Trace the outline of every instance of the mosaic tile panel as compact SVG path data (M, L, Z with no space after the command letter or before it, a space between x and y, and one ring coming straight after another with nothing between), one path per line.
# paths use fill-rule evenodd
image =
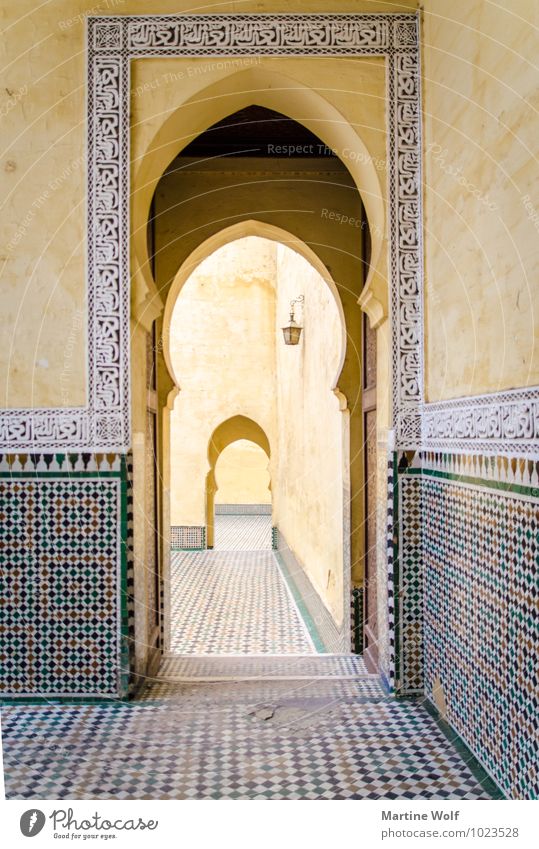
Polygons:
M126 571L125 594L125 604L127 619L127 632L128 666L130 672L128 685L130 694L135 691L137 678L133 675L135 668L135 606L134 583L134 518L133 495L133 458L131 452L126 455Z
M2 654L1 691L3 695L55 696L84 695L119 696L122 689L122 629L126 628L125 606L119 602L123 578L122 565L124 556L122 534L125 524L122 477L125 473L122 462L122 471L90 475L73 471L55 474L11 472L0 477L0 563L4 577L4 589L0 615L0 650Z
M140 700L129 703L82 706L13 706L3 711L3 747L7 799L327 799L423 799L458 800L491 798L467 763L420 703L385 698L375 679L358 681L236 682L225 684L150 685Z
M395 562L397 693L416 692L423 686L429 700L445 707L449 722L509 797L528 799L539 797L537 639L539 495L537 467L523 458L489 457L422 452L414 456L412 452L398 455L399 469L397 480L399 511L397 558Z
M417 476L411 477L401 476L399 482L399 545L398 568L398 600L399 610L396 639L397 643L396 668L396 691L401 694L421 693L423 689L423 644L422 635L423 595L422 540L421 533L423 521L421 499L421 481Z
M425 691L434 702L436 688L442 686L449 722L478 757L508 796L522 799L539 798L539 761L537 720L539 713L537 650L538 629L539 502L487 487L468 486L458 482L424 476L422 480L423 522L423 551L425 574Z
M200 550L206 548L206 528L197 526L171 526L170 531L170 542L172 550Z
M269 551L236 551L174 552L171 557L171 652L179 654L307 654L314 652L312 641L292 599L273 553Z

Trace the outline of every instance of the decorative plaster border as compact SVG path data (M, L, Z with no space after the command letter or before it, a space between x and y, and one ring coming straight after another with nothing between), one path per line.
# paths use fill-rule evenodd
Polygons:
M130 445L129 307L129 82L130 60L151 57L258 55L329 56L377 56L386 57L389 112L389 142L390 250L392 274L393 378L393 415L399 447L418 446L420 435L419 403L422 399L422 249L420 95L418 17L414 15L371 14L259 15L108 16L87 18L88 102L88 355L89 397L88 408L19 409L0 412L0 449L16 451L83 449L90 451L127 451Z
M539 386L521 389L422 405L421 410L422 427L421 450L460 451L496 455L526 456L539 459Z

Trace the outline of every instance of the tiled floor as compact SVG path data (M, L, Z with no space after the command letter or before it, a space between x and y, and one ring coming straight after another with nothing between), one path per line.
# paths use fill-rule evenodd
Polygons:
M12 799L378 799L485 799L489 797L460 756L423 707L412 701L397 701L384 695L373 675L350 680L267 681L224 683L150 684L139 701L126 704L75 706L13 706L3 710L3 740L7 798Z
M351 679L368 676L368 672L363 658L356 655L323 655L314 654L301 656L221 656L167 655L163 659L159 675L160 680L190 681L211 680L249 680L258 679L285 680L291 678L295 680L307 679L312 680L320 678Z
M258 515L216 515L214 522L214 550L230 551L235 550L268 550L272 548L272 519L270 515Z
M306 654L314 652L313 644L294 603L272 551L215 551L173 552L171 556L171 652L179 654Z

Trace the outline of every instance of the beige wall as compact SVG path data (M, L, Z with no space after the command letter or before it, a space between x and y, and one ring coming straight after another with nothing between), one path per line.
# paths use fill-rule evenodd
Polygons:
M344 552L345 538L344 515L349 506L345 501L344 489L348 487L349 473L346 450L348 413L340 411L340 401L333 392L339 372L343 351L342 324L335 300L327 285L312 267L299 255L279 246L277 250L277 271L278 275L277 314L278 333L287 320L290 300L301 294L305 296L304 309L299 311L304 329L298 346L277 345L277 421L278 439L273 478L274 523L280 530L338 625L342 623Z
M225 448L220 455L216 463L215 476L218 489L215 496L215 504L271 504L271 499L269 465L269 459L264 450L254 443L247 440L238 440Z
M426 162L427 362L427 392L429 400L539 382L538 367L532 346L537 308L537 236L539 201L533 171L537 156L534 28L539 14L535 0L516 0L508 6L471 0L426 0L424 16L424 86ZM83 405L86 392L84 228L84 14L123 14L148 12L144 0L61 0L44 6L25 0L2 8L2 24L10 37L4 39L1 127L4 141L0 173L4 212L0 235L2 343L0 347L1 405L7 406ZM305 83L319 88L358 127L374 157L385 158L385 144L376 115L385 113L378 89L367 89L367 98L357 98L359 61L339 60L273 60L267 62L294 76L301 65ZM139 157L146 142L137 140L154 102L157 123L172 92L161 90L135 96L134 154ZM416 2L372 3L342 0L338 11L394 11L415 9ZM188 76L193 60L186 60L181 93L194 92L220 78L217 68ZM242 4L241 12L290 11L290 3L256 0ZM294 11L336 11L326 0L296 1ZM150 11L167 13L193 9L188 2L161 0ZM236 3L223 3L219 12L238 11ZM149 81L135 68L134 86Z
M362 214L361 203L350 176L339 161L334 159L267 159L235 157L225 164L218 162L193 165L180 160L181 169L165 175L156 190L155 211L157 218L155 276L160 291L165 294L183 263L189 268L191 251L203 248L205 239L240 221L256 216L256 232L289 243L296 248L310 250L319 270L335 281L345 313L349 341L338 386L346 397L353 421L351 428L351 468L353 491L360 492L362 485L362 432L360 390L361 350L361 310L357 301L364 282L362 259ZM352 560L355 577L362 580L363 520L362 500L360 496L352 501ZM387 392L387 376L380 383L380 392Z
M239 10L236 1L195 8L188 0L101 0L57 0L53 3L37 4L32 0L3 4L0 17L5 37L2 43L3 84L0 99L0 121L3 145L0 173L3 212L0 235L2 343L0 347L0 404L7 407L80 405L86 402L85 209L85 79L84 22L86 14L120 15L193 12L216 13L291 12L289 0L245 0ZM357 63L333 59L331 72L325 72L322 85L319 68L313 59L305 82L328 88L328 99L354 105L356 114L366 107L356 95ZM165 112L174 93L195 92L221 76L206 59L204 73L189 77L189 70L201 60L184 60L185 79L166 93ZM360 3L355 0L340 0L339 11L357 11L364 6L370 11L411 9L415 1ZM294 12L320 12L335 11L328 0L296 0ZM144 97L137 97L134 107L136 113L133 137L135 159L141 153L136 139L148 117L137 110ZM164 109L153 90L145 97L158 125ZM359 123L375 138L380 130L366 117ZM172 70L180 70L181 59ZM268 60L284 64L288 60ZM133 85L138 84L136 69Z
M539 24L539 4L533 0L516 0L508 4L495 4L473 0L426 0L424 18L425 203L427 359L427 396L430 401L539 383L536 331L539 314L539 188L536 165L539 157L537 62L537 28Z
M171 525L206 525L205 484L209 469L208 448L213 431L226 420L237 415L247 416L261 426L273 447L276 436L274 393L275 379L275 249L273 243L251 236L220 248L200 264L182 288L175 305L170 330L170 355L175 377L180 390L171 415Z

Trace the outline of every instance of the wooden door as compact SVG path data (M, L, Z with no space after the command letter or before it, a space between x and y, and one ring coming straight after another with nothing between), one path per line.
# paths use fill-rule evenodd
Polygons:
M377 542L376 523L377 501L377 428L376 405L376 331L371 329L367 315L363 315L363 387L362 400L364 447L365 493L364 499L365 521L364 544L365 548L364 563L364 658L369 671L378 671L379 660L378 655L377 569Z
M161 651L161 586L159 562L159 547L158 492L159 476L157 458L157 407L155 333L147 336L147 388L145 492L146 550L145 554L148 651L148 674L152 674L159 666Z

